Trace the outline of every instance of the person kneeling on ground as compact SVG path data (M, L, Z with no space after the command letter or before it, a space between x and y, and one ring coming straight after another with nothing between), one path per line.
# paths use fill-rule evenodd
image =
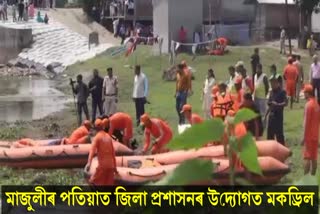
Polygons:
M156 118L152 118L152 120L147 114L143 114L145 115L142 115L140 121L141 121L141 125L145 127L144 135L145 141L145 143L142 154L146 154L150 146L151 135L156 138L152 146L151 152L153 154L165 152L168 150L164 147L168 144L172 138L173 134L171 128L162 120Z
M307 174L311 173L311 175L315 175L317 168L318 150L319 136L320 112L320 108L315 98L312 85L308 84L304 86L304 92L307 102L305 106L304 125L304 137L302 141L302 145L304 145L304 154L303 152L304 160L304 173Z
M108 128L108 132L110 136L111 136L115 135L115 131L118 131L123 132L122 137L119 141L127 146L129 146L131 138L132 140L133 134L133 122L130 116L131 115L129 115L125 113L120 112L113 114L109 119L105 119L103 120L107 120L106 128Z
M112 138L104 131L104 127L105 128L101 119L96 119L95 126L97 133L93 140L93 143L89 155L87 164L85 168L85 172L89 172L94 156L97 154L98 166L94 175L93 174L89 180L89 183L95 186L114 185L114 177L117 172L116 165L115 152L113 147Z
M203 119L198 115L194 113L192 113L192 106L188 104L184 105L182 109L181 114L184 114L184 116L189 124L192 125L199 124L203 122Z
M62 145L65 144L83 144L90 143L90 139L89 132L91 128L91 124L90 121L86 120L85 120L82 125L73 132L69 138L66 138L62 139L61 143Z

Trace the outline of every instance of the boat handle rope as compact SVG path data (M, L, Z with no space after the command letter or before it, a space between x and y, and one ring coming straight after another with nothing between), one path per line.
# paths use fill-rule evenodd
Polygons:
M163 170L163 171L157 174L153 175L146 176L142 175L139 175L129 171L128 174L134 176L145 178L154 177L155 176L166 175L167 174L165 170Z

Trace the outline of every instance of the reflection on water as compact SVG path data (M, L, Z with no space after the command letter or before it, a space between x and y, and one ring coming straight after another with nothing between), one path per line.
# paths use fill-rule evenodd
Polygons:
M47 116L52 113L59 111L63 109L66 102L67 101L63 93L53 88L55 82L47 80L31 77L24 78L0 78L0 121L13 122L21 120L26 121L40 119Z

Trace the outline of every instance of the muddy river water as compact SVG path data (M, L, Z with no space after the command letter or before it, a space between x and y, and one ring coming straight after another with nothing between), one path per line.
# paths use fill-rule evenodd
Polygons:
M0 121L7 122L26 121L30 121L40 119L45 117L51 114L62 110L65 106L68 101L64 94L54 88L55 82L50 80L38 78L39 77L6 77L8 78L2 77L0 79Z

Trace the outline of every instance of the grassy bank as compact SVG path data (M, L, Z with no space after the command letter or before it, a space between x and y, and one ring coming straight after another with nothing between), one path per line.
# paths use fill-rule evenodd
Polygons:
M175 82L166 82L161 79L163 69L169 66L168 56L153 56L151 50L145 47L138 47L137 51L128 58L121 56L111 58L108 54L104 54L97 57L84 63L80 63L70 67L66 72L68 76L62 76L58 77L59 83L57 87L71 97L71 92L69 84L69 77L73 78L78 74L83 74L85 78L85 83L89 81L92 69L96 68L100 70L101 75L106 76L106 67L113 67L114 73L119 79L119 86L120 90L119 101L119 111L128 112L134 119L135 115L135 109L131 98L133 81L133 70L129 67L139 63L148 77L150 86L149 98L151 104L146 106L146 110L151 116L165 119L170 125L176 133L178 117L175 108L175 101L174 96L175 86ZM228 55L218 57L208 56L199 56L192 62L192 56L182 55L177 56L177 61L186 60L190 66L196 70L193 86L194 94L188 101L192 105L195 112L202 114L200 97L201 97L203 82L209 67L214 68L217 80L224 81L228 78L228 67L235 64L239 60L244 61L249 72L250 70L250 56L253 52L253 48L247 47L240 48L233 48ZM70 104L69 108L59 113L42 120L29 123L24 123L18 124L11 130L1 126L0 131L0 139L16 139L20 137L42 138L53 137L59 137L67 135L76 127L76 119L74 106ZM290 183L298 178L302 176L302 162L300 140L301 142L304 100L299 104L296 103L293 110L285 109L285 134L287 143L294 153L290 160L292 172L283 179L282 183ZM21 170L1 169L0 173L5 175L5 179L1 179L0 184L20 183L27 184L34 183L34 175L40 177L41 183L48 184L78 184L83 182L81 170L57 170L53 171L43 170ZM266 48L261 48L261 57L265 72L269 75L269 67L272 63L277 65L280 73L286 63L286 58L280 56L277 50ZM306 71L308 70L310 63L310 59L303 59L303 63ZM136 128L135 133L136 138L141 142L141 137Z

